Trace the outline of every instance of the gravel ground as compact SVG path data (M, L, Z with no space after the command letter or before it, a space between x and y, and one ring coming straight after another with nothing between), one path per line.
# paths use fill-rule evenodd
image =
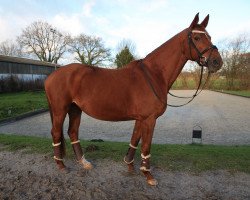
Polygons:
M150 199L207 199L213 200L217 199L226 200L230 199L245 200L250 200L250 175L242 173L232 173L225 171L211 171L198 174L194 174L182 172L166 172L156 167L153 172L159 183L156 187L148 186L143 175L138 170L133 174L128 174L125 164L106 160L93 161L95 168L89 171L83 170L71 160L66 160L66 165L70 167L70 173L66 174L62 174L57 172L55 165L50 155L25 154L21 152L12 153L2 150L0 152L0 199L16 199L20 200L33 199L67 199L101 200L137 199L139 200Z
M153 139L153 143L176 144L187 144L192 142L192 132L196 124L202 127L202 139L204 144L242 145L250 145L250 98L246 98L242 97L219 93L211 91L203 91L194 101L184 107L176 108L168 107L164 115L159 118L156 125ZM79 134L81 139L101 139L109 141L120 141L129 142L135 121L119 122L108 122L96 120L84 114L83 115ZM0 126L0 133L4 133L26 135L34 135L44 137L50 137L50 133L51 125L50 118L48 113L44 113L33 117L24 119L16 122ZM178 95L192 95L195 91L174 91L172 92ZM185 100L179 100L169 96L169 103L174 104L182 104ZM66 134L68 125L68 119L66 119L64 125L64 131Z

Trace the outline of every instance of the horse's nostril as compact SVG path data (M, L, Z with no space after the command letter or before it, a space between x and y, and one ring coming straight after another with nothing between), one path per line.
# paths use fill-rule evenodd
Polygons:
M219 63L217 59L214 59L213 62L214 67L215 66L219 66Z

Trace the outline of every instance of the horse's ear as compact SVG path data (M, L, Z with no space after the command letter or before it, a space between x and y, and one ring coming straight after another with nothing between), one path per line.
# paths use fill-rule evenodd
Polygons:
M192 22L193 23L191 23L189 28L193 29L198 23L199 21L199 13L197 13L194 18Z
M204 27L205 29L207 27L209 19L209 13L205 18L200 25Z

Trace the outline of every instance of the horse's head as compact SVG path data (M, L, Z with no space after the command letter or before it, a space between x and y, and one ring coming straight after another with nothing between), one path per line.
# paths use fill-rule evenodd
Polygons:
M199 24L198 25L199 17L199 13L197 13L188 29L187 28L188 34L188 42L187 51L188 59L194 61L196 61L199 65L208 67L209 72L213 73L214 72L218 71L222 66L223 62L221 57L216 46L212 44L210 36L206 30L207 25L209 20L209 15L207 15L205 19Z

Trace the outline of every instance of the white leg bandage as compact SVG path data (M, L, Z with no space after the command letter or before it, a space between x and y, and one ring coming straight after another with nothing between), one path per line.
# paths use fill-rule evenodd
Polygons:
M147 167L144 166L140 167L141 172L142 171L146 171L150 172L152 170L145 168Z
M141 155L142 159L147 159L151 157L151 154L150 154L146 156L145 157L142 153Z
M80 140L76 140L78 141L71 142L71 144L75 144L80 143Z
M138 149L138 147L133 146L130 142L129 146L134 149Z
M145 164L146 164L146 161L144 161L152 156L150 154L146 156L145 156L142 154L141 153L142 160L143 158L142 163ZM146 168L145 166L141 166L140 169L141 171L145 171L150 172L151 170Z
M126 160L126 156L124 157L124 161L126 164L130 164L134 162L134 159L131 160L133 161L127 162Z
M61 145L61 141L60 143L55 143L57 144L52 143L52 146L55 147L56 147Z
M53 157L55 160L62 161L64 160L56 157L56 156Z

